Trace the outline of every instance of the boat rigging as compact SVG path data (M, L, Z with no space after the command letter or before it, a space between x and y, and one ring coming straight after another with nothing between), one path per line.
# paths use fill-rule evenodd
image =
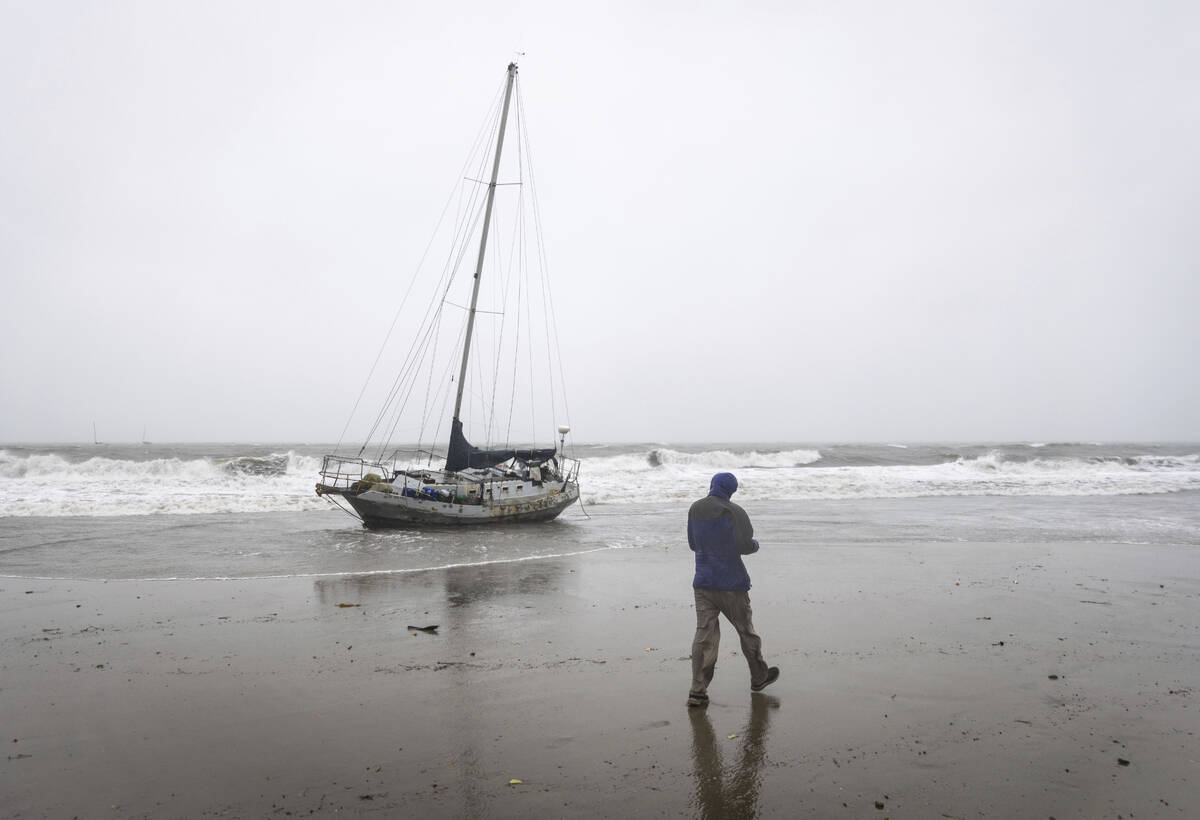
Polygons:
M398 452L386 457L387 448L415 391L419 371L428 373L422 419L431 416L437 343L444 305L453 305L448 296L457 265L451 264L435 304L427 310L414 343L367 438L380 434L384 443L377 457L365 457L367 443L353 457L334 453L324 457L316 493L360 518L368 526L461 525L552 520L579 498L579 462L566 454L566 441L570 424L556 424L556 447L516 446L507 439L478 447L469 442L464 426L466 415L464 401L474 365L480 369L484 363L471 357L478 314L503 313L479 308L480 291L489 259L489 239L494 226L497 188L506 185L500 181L506 134L518 74L515 62L508 66L499 116L494 125L494 153L481 211L469 209L460 220L461 236L467 236L477 224L479 236L465 325L462 331L457 376L446 374L456 391L443 467L432 467L433 453L425 453L426 464L403 464ZM530 288L518 284L515 310L518 327L529 314ZM518 262L524 262L530 249L524 240L514 240L509 253ZM517 154L522 181L515 186L524 192L528 145L520 145ZM489 362L495 371L490 393L495 399L501 372L499 349ZM448 257L453 261L466 257L466 245L459 241ZM488 439L496 431L494 402L485 427ZM532 354L515 348L510 374L515 379L520 353ZM522 204L515 209L521 225L527 225ZM549 289L543 273L542 296L548 303ZM516 403L515 380L509 398L510 410ZM545 255L539 238L535 248L539 259ZM537 228L536 195L530 194ZM548 391L553 415L555 394L552 388ZM552 309L545 329L553 328Z

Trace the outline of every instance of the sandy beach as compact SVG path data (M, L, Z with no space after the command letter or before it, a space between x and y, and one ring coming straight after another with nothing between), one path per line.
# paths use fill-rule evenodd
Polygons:
M4 817L241 817L353 815L458 817L581 816L820 817L1193 817L1200 771L1200 562L1195 548L1064 544L922 544L809 548L756 555L752 597L768 660L784 670L780 682L755 696L728 627L708 710L686 708L692 614L687 548L647 548L409 574L307 579L154 582L2 581L0 713L7 733L2 792ZM437 624L436 635L407 629Z

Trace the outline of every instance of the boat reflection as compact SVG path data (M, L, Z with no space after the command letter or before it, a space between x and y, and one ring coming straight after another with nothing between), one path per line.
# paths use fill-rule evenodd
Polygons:
M706 709L688 709L693 731L692 751L696 784L695 806L696 816L709 820L734 820L757 817L759 795L765 752L765 740L771 711L780 707L777 697L761 694L752 694L749 724L733 740L723 737L719 743ZM723 764L721 745L726 742L737 744L737 761L730 766Z

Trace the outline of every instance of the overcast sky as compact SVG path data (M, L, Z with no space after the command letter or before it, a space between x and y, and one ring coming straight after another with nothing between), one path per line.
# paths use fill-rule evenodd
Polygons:
M108 441L202 441L335 441L377 348L509 61L519 56L576 441L1200 440L1200 5L1193 2L543 2L0 2L0 442L89 440L93 422Z

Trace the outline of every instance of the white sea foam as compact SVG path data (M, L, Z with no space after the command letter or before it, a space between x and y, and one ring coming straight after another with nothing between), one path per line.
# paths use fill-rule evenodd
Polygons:
M54 453L19 456L0 450L0 516L95 516L250 512L319 509L324 506L313 490L321 459L289 452L269 456L220 459L200 458L117 459L98 456L74 463Z
M1090 496L1167 493L1200 489L1199 454L1116 454L1056 456L1016 456L1013 450L975 448L968 456L942 452L941 448L917 447L904 451L885 445L880 451L905 453L910 463L895 463L892 456L879 455L875 464L864 455L804 448L686 451L665 446L617 449L613 455L580 453L582 495L588 505L690 500L704 493L713 472L734 471L740 482L739 500L898 498L929 496ZM321 458L290 450L249 456L134 458L102 456L71 460L55 452L20 453L0 450L0 516L101 516L167 514L178 515L320 510L327 507L314 491Z
M1141 456L1100 459L1073 458L1014 460L997 451L935 464L870 465L821 467L815 451L789 451L764 460L754 455L715 451L688 455L686 459L664 458L656 468L649 459L641 464L633 455L589 460L582 483L584 502L613 504L660 500L683 500L703 494L714 471L732 470L740 481L739 498L745 500L892 498L935 496L1091 496L1165 493L1200 489L1200 456ZM817 457L797 459L795 455L808 452Z
M736 469L749 467L772 468L796 467L813 463L821 459L820 451L809 449L798 449L775 452L717 450L692 453L665 448L653 449L647 457L637 453L635 457L643 460L651 466L664 465L702 465L706 467Z

